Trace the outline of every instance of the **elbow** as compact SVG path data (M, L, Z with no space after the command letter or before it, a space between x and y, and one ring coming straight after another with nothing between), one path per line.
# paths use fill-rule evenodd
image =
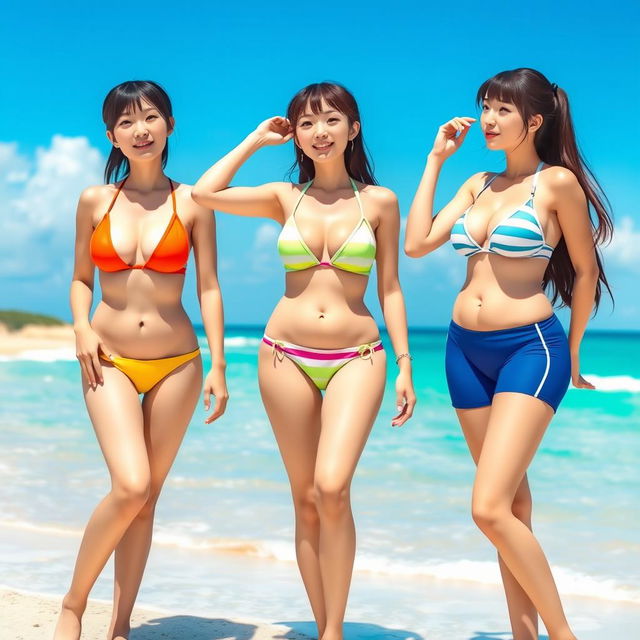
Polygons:
M423 248L407 239L404 245L404 252L408 257L417 258L424 256L426 252Z
M198 204L205 207L205 202L206 194L204 189L196 184L192 187L191 192L191 198Z

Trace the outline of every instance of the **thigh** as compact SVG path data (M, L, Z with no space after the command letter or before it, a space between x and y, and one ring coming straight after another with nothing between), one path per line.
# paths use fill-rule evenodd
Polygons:
M480 498L489 502L505 502L511 504L553 415L553 409L540 399L518 393L500 393L495 396L490 413L486 433L478 461L476 479L474 487L474 498Z
M491 406L472 409L456 410L457 416L474 462L477 464L481 454L487 430L492 408ZM514 497L514 508L519 505L518 509L523 509L529 512L531 497L526 472Z
M258 368L260 392L270 422L289 478L294 496L311 489L313 485L313 476L320 433L320 418L322 403L321 393L308 377L295 363L285 356L281 358L274 356L274 352L263 342L260 347Z
M164 378L144 396L142 407L144 419L144 429L146 445L149 453L149 461L151 472L152 491L162 484L172 465L196 406L202 387L202 357L197 357L180 366Z
M132 483L143 485L147 483L149 478L149 468L144 436L143 419L142 410L138 394L131 382L124 374L112 366L103 364L103 383L92 390L83 379L83 390L86 404L91 421L114 484L119 483L130 485Z
M496 383L477 368L467 357L460 346L450 334L446 341L445 362L445 370L447 382L452 404L457 409L470 409L490 406Z
M316 481L340 487L349 484L380 407L386 380L386 352L382 350L372 354L370 359L357 358L344 365L332 378L327 388L322 409L322 422L315 477Z

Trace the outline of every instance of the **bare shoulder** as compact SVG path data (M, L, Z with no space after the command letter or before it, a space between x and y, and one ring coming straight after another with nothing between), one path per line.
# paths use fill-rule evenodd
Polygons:
M176 206L177 210L183 217L192 218L194 219L199 217L210 216L212 211L194 201L191 194L192 190L192 185L182 183L174 184L175 188Z
M106 211L111 201L117 192L117 186L113 184L108 184L104 185L95 185L87 187L81 192L78 202L78 216L82 218L87 218L91 219L99 213L100 218Z
M546 186L555 191L562 192L569 192L582 189L576 175L570 169L560 166L548 166L541 171L540 175Z
M369 202L374 204L382 209L386 209L392 207L397 207L398 199L395 193L391 189L377 185L364 185L360 187L360 191L366 198Z

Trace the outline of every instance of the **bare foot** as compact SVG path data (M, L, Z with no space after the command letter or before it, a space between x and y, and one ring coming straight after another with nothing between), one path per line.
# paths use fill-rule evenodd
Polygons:
M81 613L79 614L69 607L64 605L64 600L54 633L53 640L79 640L81 635Z

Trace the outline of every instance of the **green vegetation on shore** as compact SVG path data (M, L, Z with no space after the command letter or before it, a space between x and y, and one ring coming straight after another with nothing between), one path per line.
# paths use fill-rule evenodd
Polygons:
M12 310L0 310L0 324L4 325L11 331L19 330L26 325L58 326L66 324L63 321L55 317L41 314L36 314L22 311Z

